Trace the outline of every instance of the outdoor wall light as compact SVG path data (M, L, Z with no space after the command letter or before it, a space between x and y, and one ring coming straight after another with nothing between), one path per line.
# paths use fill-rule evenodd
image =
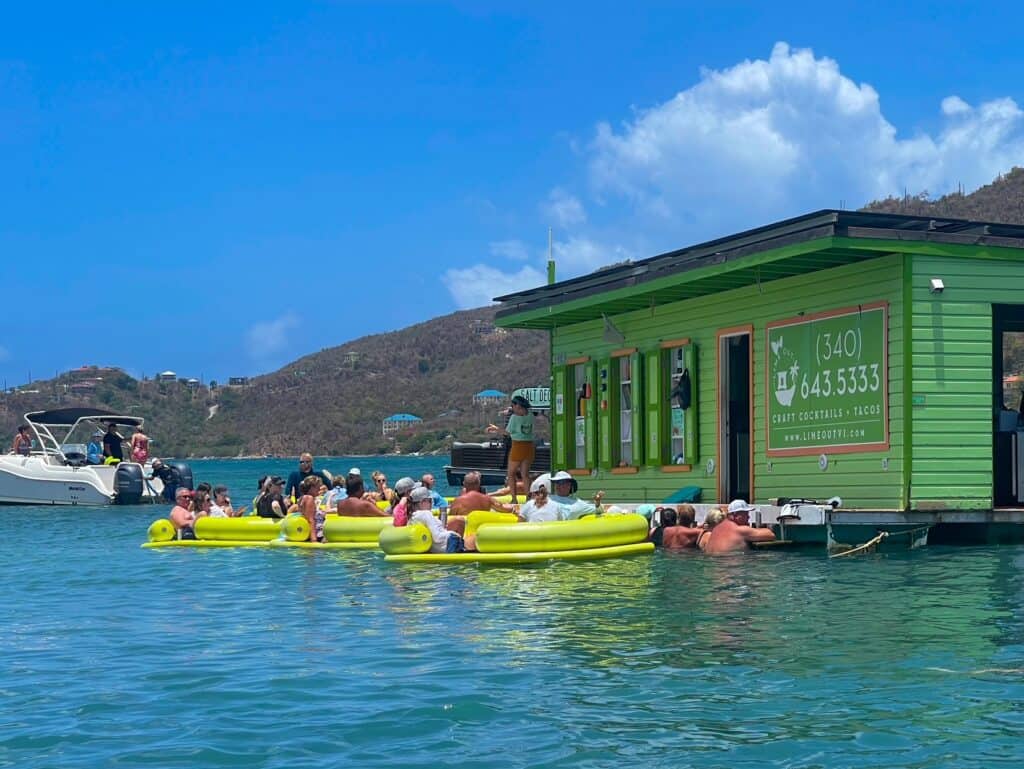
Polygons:
M932 278L930 281L930 293L935 294L939 294L943 292L945 287L942 279L938 278Z

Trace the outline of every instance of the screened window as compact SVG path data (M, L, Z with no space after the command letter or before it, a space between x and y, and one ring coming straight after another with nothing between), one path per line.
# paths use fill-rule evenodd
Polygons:
M574 423L575 468L587 468L586 437L586 415L588 391L586 379L585 364L581 363L573 366L572 371L574 414L575 414Z
M632 370L631 359L628 355L617 359L618 371L619 415L619 459L621 464L629 465L633 463L632 419L633 415L632 380Z
M685 439L685 427L686 413L679 404L679 399L675 394L670 398L669 431L669 451L668 460L670 464L686 464ZM667 357L667 392L671 394L675 392L681 377L686 369L685 356L685 347L680 346L666 349Z

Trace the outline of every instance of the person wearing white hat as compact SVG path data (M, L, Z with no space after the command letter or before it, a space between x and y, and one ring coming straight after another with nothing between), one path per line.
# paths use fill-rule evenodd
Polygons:
M102 442L103 436L103 432L97 429L92 435L91 439L87 446L87 460L90 465L98 465L103 464L103 446Z
M737 499L730 503L724 519L710 530L702 547L705 553L720 554L740 551L748 549L751 543L771 541L775 540L775 536L771 529L750 527L749 522L749 514L758 510L755 506L748 504L745 500Z
M602 513L601 501L604 495L603 491L596 492L592 503L581 500L574 496L576 483L572 476L564 470L557 472L550 476L550 481L552 488L550 499L563 508L563 518L568 520L577 519L589 515Z
M562 519L562 507L557 503L550 500L548 484L538 478L530 486L530 499L521 506L518 512L519 520L526 523L534 523L554 521Z

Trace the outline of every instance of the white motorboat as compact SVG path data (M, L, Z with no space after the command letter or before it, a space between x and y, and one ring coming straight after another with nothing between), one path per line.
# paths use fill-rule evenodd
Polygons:
M141 428L145 420L98 409L77 407L27 413L24 418L34 438L31 452L26 455L10 453L0 456L0 504L88 505L133 504L159 501L164 487L159 478L151 478L151 466L125 460L116 465L89 464L85 444L96 429L102 430L108 425ZM187 472L190 487L191 472L186 465L178 468L178 473Z

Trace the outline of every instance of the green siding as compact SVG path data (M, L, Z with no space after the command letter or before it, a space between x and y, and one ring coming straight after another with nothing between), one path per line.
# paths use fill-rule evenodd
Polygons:
M1024 304L1024 268L1019 259L962 259L946 256L914 255L911 283L912 307L912 394L923 401L913 407L913 466L911 476L911 506L925 508L988 509L992 506L993 418L992 304ZM942 279L947 287L942 294L930 294L928 281L936 276Z
M752 323L754 364L754 498L762 504L779 496L810 496L824 498L839 493L850 508L892 509L904 507L903 395L904 325L902 281L903 259L901 255L885 255L871 260L692 299L664 304L612 316L613 322L626 336L625 346L636 346L642 354L656 349L662 340L689 337L692 343L697 447L690 472L669 473L647 465L634 475L612 475L604 465L596 477L580 478L581 494L604 488L612 501L660 500L684 485L699 485L706 501L717 501L716 476L706 472L707 459L716 456L717 423L716 360L716 331ZM819 470L817 455L767 459L765 452L765 325L773 320L883 300L889 302L889 451L831 455L828 470ZM602 341L603 321L585 321L555 329L552 338L555 362L587 354L605 364L614 347ZM974 370L976 350L964 351L963 369Z

